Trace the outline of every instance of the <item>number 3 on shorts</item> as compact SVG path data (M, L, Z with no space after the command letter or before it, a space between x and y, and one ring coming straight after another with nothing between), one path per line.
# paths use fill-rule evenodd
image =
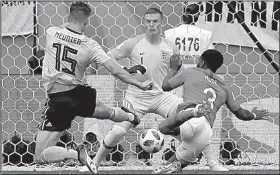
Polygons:
M215 104L213 104L216 99L216 93L213 88L206 88L203 92L206 94L208 94L209 91L212 95L212 97L210 98L208 98L208 102L210 102L212 110L213 110L213 105Z

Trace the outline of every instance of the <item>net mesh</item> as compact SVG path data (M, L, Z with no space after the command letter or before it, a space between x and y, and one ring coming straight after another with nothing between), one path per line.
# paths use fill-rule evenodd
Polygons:
M245 122L238 119L223 106L218 113L213 129L214 133L212 141L215 155L222 163L240 165L265 164L279 164L279 77L271 67L262 53L256 48L237 46L221 43L214 46L225 56L225 63L218 73L230 86L237 101L244 107L250 110L256 105L267 108L271 113L268 121ZM34 164L33 160L36 132L46 98L46 94L42 86L41 77L32 70L27 62L34 54L33 49L40 50L44 49L46 40L45 31L49 26L58 26L67 21L67 15L70 2L36 2L36 34L17 36L8 36L2 37L2 56L1 60L2 68L2 139L2 152L4 167L8 165L20 166ZM126 39L145 32L141 17L143 12L149 7L157 7L163 11L166 23L163 30L177 26L181 22L180 18L183 2L152 2L148 1L138 2L89 2L94 14L90 19L85 34L92 37L102 45L105 51L115 47ZM137 150L138 138L143 130L149 128L156 128L163 119L159 116L154 114L147 114L137 128L131 129L120 143L124 151L117 149L114 153L120 152L123 157L122 161L117 161L119 167L125 164L133 167L156 164L164 160L163 151L179 143L165 136L165 145L161 152L144 159ZM89 84L97 89L99 99L109 106L119 106L119 102L123 97L127 85L115 79L102 66L93 64L87 71L86 78ZM61 140L62 146L71 147L73 142L78 144L86 140L85 135L89 132L96 132L97 140L102 143L102 139L112 127L113 123L109 121L100 121L93 119L85 119L77 117L68 131L71 140ZM104 164L116 165L112 153ZM274 60L279 56L279 52L269 51ZM127 67L129 63L126 59L119 62ZM71 166L76 162L70 161L66 166ZM200 164L207 164L202 157ZM89 147L94 154L94 147ZM179 90L173 92L180 94ZM39 59L37 54L34 58Z

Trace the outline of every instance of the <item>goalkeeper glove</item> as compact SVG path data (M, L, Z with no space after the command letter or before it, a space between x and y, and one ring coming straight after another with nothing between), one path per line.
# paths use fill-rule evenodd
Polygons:
M146 69L144 65L136 65L130 68L125 67L122 69L125 69L128 73L132 74L135 73L139 73L139 72L143 75L146 71Z

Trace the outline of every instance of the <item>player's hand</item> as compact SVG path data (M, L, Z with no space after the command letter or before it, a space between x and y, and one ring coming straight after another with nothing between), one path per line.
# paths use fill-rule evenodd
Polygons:
M135 73L139 73L140 72L142 76L146 71L146 69L144 65L136 65L130 68L124 67L124 71L125 69L128 73L132 74Z
M147 80L147 81L141 83L140 87L138 87L142 90L146 91L147 90L151 90L153 88L153 84L155 84L151 81Z
M256 109L259 107L254 107L252 110L253 114L254 112L256 116L255 120L267 120L269 115L270 115L268 111L266 109L258 110Z
M182 64L182 60L180 55L176 54L175 54L171 56L170 59L170 69L175 70L173 71L177 71L181 68Z

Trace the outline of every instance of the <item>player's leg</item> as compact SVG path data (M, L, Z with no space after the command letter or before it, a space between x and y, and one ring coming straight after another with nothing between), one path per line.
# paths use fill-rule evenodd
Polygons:
M126 133L133 125L129 122L125 121L124 122L118 123L115 124L111 130L105 137L102 144L101 145L94 159L95 159L95 162L99 164L112 149L116 146ZM131 105L133 104L136 108L134 112L135 114L141 118L143 117L145 113L144 114L143 110L139 110L139 108L144 109L142 108L144 107L139 105L139 101L137 101L133 98L126 98L129 99L126 101ZM131 104L128 100L130 100L132 102Z
M111 120L115 122L120 122L127 121L136 125L138 125L140 121L139 117L130 112L127 112L121 109L122 108L113 107L109 107L102 102L100 100L96 99L96 106L94 114L91 116L94 118L100 119L102 120L107 119Z
M182 142L180 144L176 149L176 151L174 155L168 160L168 164L156 170L156 173L172 173L181 172L183 168L192 163L195 163L198 155L203 151L206 146L206 144L209 139L212 135L212 131L210 127L208 128L205 123L206 118L202 117L204 118L194 118L188 121L187 121L180 126L180 137Z
M206 120L204 116L199 118L194 118L186 122L180 126L180 134L182 142L176 151L176 156L179 161L184 165L184 162L188 162L187 164L191 162L195 162L197 158L197 157L206 147L208 145L211 138L213 134L212 130L210 126Z
M195 133L193 137L195 143L204 144L205 144L205 148L203 149L203 153L212 171L228 171L228 169L227 169L217 162L219 161L215 159L215 158L211 144L212 130L211 126L208 120L204 117L199 117L201 118L194 118L188 121L188 122L194 131L195 129ZM188 132L187 127L182 127L181 131L183 132L182 139L183 139L187 142L188 135L185 133ZM201 152L198 148L199 153L198 154L202 153ZM187 124L183 124L182 126L186 125ZM193 127L196 126L198 127Z
M204 156L205 156L209 166L211 170L216 171L229 171L229 170L220 164L219 163L217 159L215 159L215 157L213 153L213 150L210 142L205 148L203 151Z
M80 85L72 89L67 91L49 94L49 99L46 110L44 112L44 120L40 123L36 143L36 154L38 163L52 163L62 161L68 159L74 159L78 160L83 163L92 171L91 166L90 168L91 160L83 144L79 145L76 149L67 149L59 146L55 146L57 142L65 130L69 129L71 127L71 123L76 116L81 116L90 112L92 107L95 103L84 102L86 95L92 95L91 93L87 94L88 92L83 90L86 87ZM87 105L83 105L83 103L87 103ZM45 138L45 144L43 143Z
M200 117L202 118L194 118L185 123L180 127L181 133L181 138L187 145L191 150L191 148L195 148L193 156L182 153L179 153L177 157L182 157L180 158L188 162L193 162L194 159L202 152L203 152L206 158L211 169L211 170L216 171L228 171L228 170L218 163L214 156L210 141L213 134L212 129L209 123L205 117ZM190 129L194 130L193 136L189 135ZM188 163L184 164L182 160L181 162L183 167L188 165Z
M180 130L179 127L180 126L184 123L190 119L194 117L200 117L206 114L211 111L209 106L206 104L197 104L190 102L186 102L181 104L180 104L177 111L179 111L178 113L173 116L171 116L169 117L159 124L159 129L163 134L168 135L176 136L178 135Z
M61 104L68 104L60 93L50 95L49 100L45 104L43 112L42 119L39 125L38 124L38 129L36 137L35 157L35 162L39 164L51 163L63 161L63 160L72 158L77 160L76 151L68 151L64 148L55 146L60 138L62 136L66 129L70 127L69 123L70 123L73 117L71 116L66 117L69 113L63 113L65 108L61 107Z
M179 113L175 114L175 116L171 117L168 118L163 121L159 124L159 129L161 132L162 133L166 135L176 136L180 134L180 131L179 126L181 126L186 120L182 120L185 118L195 117L194 116L194 108L188 108L188 109L180 111Z
M124 122L118 123L115 124L110 131L105 137L102 144L100 144L100 148L98 150L93 160L95 165L95 172L97 172L97 170L102 161L112 150L119 142L125 135L127 132L132 126L133 125L129 122L125 121ZM139 115L141 114L136 114Z
M167 162L165 166L162 166L158 168L153 172L156 174L166 174L181 173L183 169L183 168L196 162L196 156L202 151L205 146L206 145L200 144L196 144L198 143L192 144L194 143L189 144L183 141L180 144L177 148L175 153Z
M176 148L175 154L168 160L166 165L158 168L158 169L155 170L155 174L161 174L168 173L168 174L182 171L182 169L186 166L188 162L181 158L180 155L180 154L189 155L192 150L185 147L189 146L185 142L184 145L182 145L185 139L186 140L191 140L192 137L193 139L195 128L194 129L188 121L181 125L179 128L178 126L179 129L178 133L181 133L177 136L180 141L181 141L180 145Z
M55 145L56 145L60 137L63 135L64 131L58 132L54 132L48 131L38 130L36 137L36 141L35 154L34 159L35 163L40 164L50 163L63 161L64 156L60 156L57 158L51 154L54 152L54 153L58 151L59 155L61 152L61 151L57 149ZM50 154L49 151L49 150L51 150ZM61 148L63 147L58 147Z
M132 105L130 102L121 108L111 108L105 105L97 99L97 106L94 114L93 117L100 119L104 119L110 115L109 119L116 122L120 122L116 124L115 124L111 130L105 137L96 155L94 160L97 165L101 163L101 162L123 137L130 128L136 124L138 125L140 123L140 119L139 116L142 117L143 115L142 113L135 111L134 112L134 107L132 110ZM137 120L136 122L134 121Z
M167 161L166 165L162 166L158 168L153 172L156 174L166 174L181 173L183 169L184 168L189 165L196 162L196 159L192 157L194 157L194 146L191 146L186 143L182 142L181 142L179 146L178 146L174 155ZM185 159L186 156L189 159ZM182 155L184 156L181 156Z
M173 135L173 136L178 134L178 128L176 128L186 121L190 119L190 118L202 116L211 111L211 107L206 104L200 104L197 102L183 102L183 99L174 94L168 92L164 92L163 94L158 97L154 100L153 105L155 109L155 113L156 113L162 116L167 119L161 124L160 131L164 134Z
M168 114L167 113L168 109L169 110L167 119L160 123L159 128L159 129L163 134L170 135L176 138L181 141L180 134L180 128L179 126L181 125L190 118L194 117L194 110L185 110L189 104L187 103L183 103L179 104L180 100L177 96L171 95L165 95L161 100L161 104L158 109L158 112L163 114L162 115ZM217 170L221 171L225 169L218 164L215 162L217 162L212 152L212 149L209 149L210 145L208 146L207 146L204 153L211 167L212 170ZM204 108L200 109L200 114L204 114L202 112L207 110L208 112L210 106L206 106L207 108L203 106L198 106ZM191 129L190 129L188 134L192 134ZM169 161L173 162L175 160L170 159ZM187 163L184 165L183 163L183 167L187 165ZM177 111L181 111L178 114ZM173 158L174 159L175 159L175 154ZM168 106L166 105L169 104ZM193 106L188 106L191 107Z
M36 137L35 158L35 162L38 164L42 164L59 162L64 161L68 159L73 159L81 161L81 157L79 157L78 153L80 152L84 152L85 150L79 146L77 150L71 149L67 149L62 147L56 146L56 145L58 141L65 131L66 129L70 128L69 124L68 126L61 124L60 125L56 122L51 122L48 118L48 115L51 119L52 112L49 112L47 117L47 118L43 119L39 125L38 130ZM65 123L70 123L66 121L65 121Z
M125 121L124 122L118 123L115 124L111 130L105 137L102 144L100 146L99 150L98 150L94 159L96 171L97 173L97 169L102 160L106 157L111 150L115 147L124 136L127 132L132 126L133 125L129 122ZM145 104L145 100L137 99L133 97L129 96L126 96L126 100L132 105L135 111L136 115L138 115L141 119L145 113L143 112L147 110L149 105L147 105Z
M168 118L175 115L177 113L177 109L179 104L183 103L183 98L177 96L177 95L167 92L165 92L160 95L156 97L155 98L153 102L153 107L155 110L154 112L159 115L163 117L164 118Z
M96 98L97 94L96 89L93 88L89 86L78 86L78 88L76 88L76 94L77 94L76 98L80 101L79 108L79 116L84 117L92 118L96 118L102 120L108 119L117 122L129 121L130 122L135 126L139 124L140 120L138 116L132 112L121 110L123 109L113 107L109 107L103 103L103 102Z
M98 167L102 161L112 150L119 142L125 135L127 131L131 128L132 124L130 122L124 121L125 122L117 123L116 123L105 137L100 145L100 147L97 152L94 158L94 162L97 169Z

